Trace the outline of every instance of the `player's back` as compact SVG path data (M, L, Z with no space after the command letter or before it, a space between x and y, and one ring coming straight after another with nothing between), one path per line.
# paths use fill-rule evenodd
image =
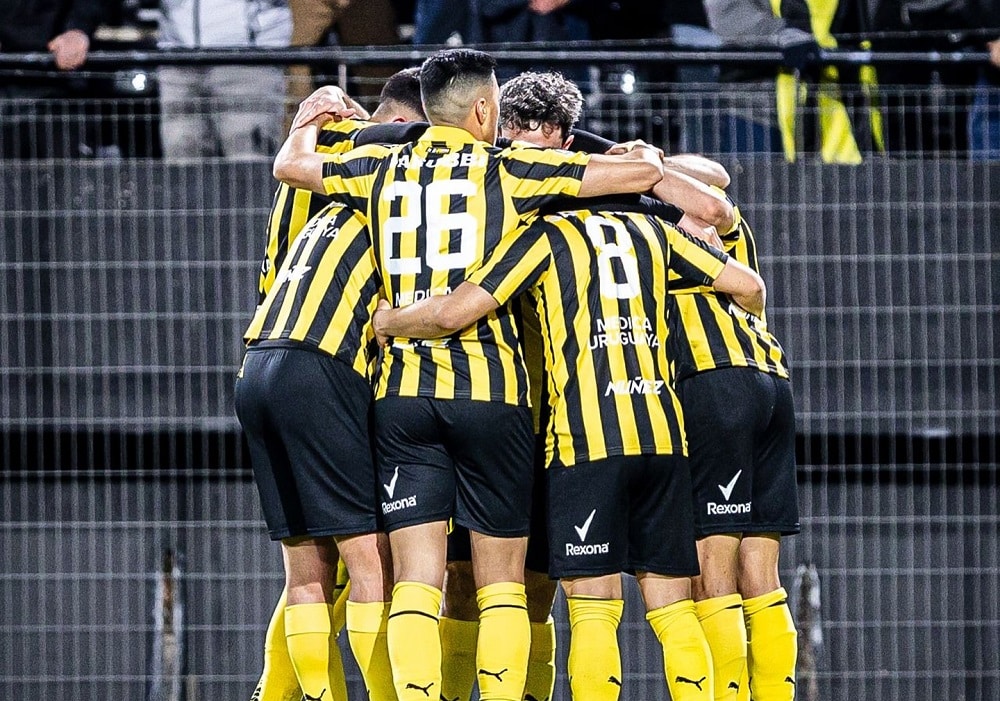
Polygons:
M243 337L248 343L291 344L310 346L341 359L362 375L367 375L371 359L375 357L371 318L377 303L380 285L365 220L355 212L338 203L331 203L310 221L293 243L286 258L276 272L274 281Z
M387 150L376 161L367 210L373 241L387 296L393 306L405 306L426 297L447 294L461 283L503 239L525 225L541 205L560 195L578 191L587 159L585 155L524 148L502 149L488 145L458 128L432 126L418 142ZM444 399L472 399L524 405L527 400L527 380L520 352L517 314L510 305L503 305L472 327L447 338L434 341L393 340L386 352L375 395L423 396Z
M678 399L673 392L666 346L669 333L667 294L668 272L673 268L686 278L707 281L709 275L717 275L723 264L719 258L658 217L641 213L581 210L547 217L535 226L543 229L550 251L547 269L533 289L546 340L546 360L552 416L547 432L547 451L549 463L568 465L615 455L680 454L684 452L684 435Z

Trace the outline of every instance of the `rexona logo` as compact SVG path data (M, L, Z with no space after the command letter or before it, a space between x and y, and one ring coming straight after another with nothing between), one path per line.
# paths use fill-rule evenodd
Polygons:
M609 551L609 543L589 544L585 542L591 525L596 514L596 508L590 514L582 525L578 526L574 525L574 528L582 544L566 543L566 556L575 556L599 554L607 554Z
M612 394L619 395L660 395L665 382L661 380L651 379L636 377L637 378L612 381L608 383L605 393L605 397Z
M393 500L399 475L399 466L396 466L392 477L388 484L383 483L383 487L388 495L389 502L382 502L382 509L384 515L392 512L411 507L416 506L417 502L416 495Z
M748 514L751 510L751 502L739 503L725 503L707 502L707 511L708 515ZM740 469L725 486L721 485L717 485L724 499L728 502L736 484L742 473Z

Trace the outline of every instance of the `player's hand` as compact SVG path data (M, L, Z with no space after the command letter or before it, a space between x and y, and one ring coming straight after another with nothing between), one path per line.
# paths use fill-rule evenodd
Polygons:
M54 55L56 66L61 70L74 70L80 67L85 62L90 43L88 36L82 30L72 29L58 35L48 43L47 48Z
M665 154L663 150L640 139L633 140L616 144L606 151L606 155L620 155L634 150L637 148L647 148L653 150L662 159Z
M529 9L536 14L545 15L560 9L569 4L570 0L529 0Z
M300 104L291 126L292 130L311 122L322 114L328 114L337 121L355 116L359 111L350 104L350 100L338 86L324 86L315 91Z
M390 303L385 298L380 298L373 316L373 328L376 339L380 347L386 347L389 342L390 338L380 332L379 320L381 313L392 308Z
M987 47L989 51L990 62L996 67L1000 68L1000 39L998 39L987 43Z
M678 226L692 237L702 241L712 247L721 251L724 250L724 245L715 226L706 223L697 218L685 213L678 223Z

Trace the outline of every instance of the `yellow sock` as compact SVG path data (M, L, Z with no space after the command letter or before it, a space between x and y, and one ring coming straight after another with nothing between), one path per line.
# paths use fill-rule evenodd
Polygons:
M568 669L572 698L576 701L616 701L619 697L622 685L622 673L617 631L622 615L624 602L619 599L601 599L586 597L567 597L570 626L571 630Z
M286 591L283 589L272 615L266 633L264 647L263 668L262 673L252 697L253 701L299 701L301 693L297 677L289 655L285 635L285 621Z
M500 582L477 589L477 601L480 613L480 621L476 660L477 674L481 701L522 701L527 672L530 643L530 625L528 617L525 588L523 584L511 582Z
M285 627L288 650L305 701L320 699L327 701L346 699L346 691L338 697L338 672L340 681L344 678L339 652L332 632L331 617L332 606L324 603L312 603L287 606L285 610Z
M362 675L370 701L395 701L396 696L388 654L387 637L387 625L390 606L388 602L361 603L349 601L346 604L346 623L349 642Z
M795 697L797 646L797 633L787 602L787 595L783 587L761 596L745 600L743 606L748 637L748 670L751 695L754 701L791 701Z
M442 666L441 699L449 701L469 701L476 679L476 652L479 629L479 621L466 621L445 617L440 619L440 633L442 649Z
M663 649L665 677L672 701L710 701L714 694L714 680L711 652L703 630L696 615L694 602L689 599L683 599L672 604L647 612L646 617Z
M387 630L387 643L398 701L436 701L440 695L441 683L441 647L438 626L442 593L440 589L422 583L402 581L394 586Z
M531 622L530 626L531 632L531 642L524 696L524 701L548 701L553 693L555 677L555 627L553 619L551 617L544 623Z
M711 651L715 684L715 701L737 701L739 697L741 679L745 672L747 649L746 629L743 616L742 598L738 593L696 602L695 609Z

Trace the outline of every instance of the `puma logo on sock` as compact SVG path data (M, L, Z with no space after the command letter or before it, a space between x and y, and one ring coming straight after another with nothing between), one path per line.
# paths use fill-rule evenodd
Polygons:
M501 675L509 670L506 667L498 672L491 672L480 668L478 671L479 674L482 674L495 677L501 682L503 681Z
M697 681L686 678L687 677L677 676L675 679L676 682L681 683L685 683L690 684L696 686L699 690L703 690L701 685L707 677L703 677Z

